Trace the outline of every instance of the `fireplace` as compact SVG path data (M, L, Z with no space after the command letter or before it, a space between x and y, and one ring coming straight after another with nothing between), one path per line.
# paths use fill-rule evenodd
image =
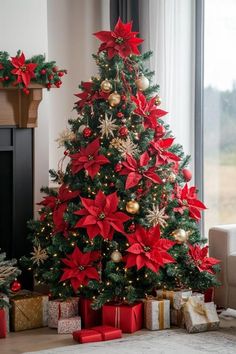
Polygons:
M30 87L30 93L27 97L21 90L14 88L5 88L0 85L0 204L0 248L7 253L8 258L14 257L18 259L23 255L29 253L31 247L27 237L28 232L27 227L27 221L33 217L33 160L34 132L33 128L37 126L37 109L42 97L42 86L36 84ZM30 278L29 274L23 274L23 285L30 284Z

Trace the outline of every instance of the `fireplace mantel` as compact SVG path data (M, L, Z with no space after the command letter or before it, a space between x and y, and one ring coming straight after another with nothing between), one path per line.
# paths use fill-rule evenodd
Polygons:
M46 87L36 83L28 85L29 93L27 96L24 92L18 88L13 86L5 87L0 83L0 126L11 126L21 128L33 128L37 127L38 107L42 99L42 89Z

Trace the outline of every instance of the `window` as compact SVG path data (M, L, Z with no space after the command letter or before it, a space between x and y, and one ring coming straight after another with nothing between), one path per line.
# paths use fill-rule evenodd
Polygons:
M204 200L208 209L205 213L205 229L207 233L209 228L218 224L236 223L236 48L235 44L236 34L236 0L205 0L204 60Z

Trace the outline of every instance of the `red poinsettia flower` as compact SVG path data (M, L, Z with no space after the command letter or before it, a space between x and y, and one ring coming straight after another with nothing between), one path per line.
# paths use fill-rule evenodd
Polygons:
M100 171L100 167L105 164L110 163L110 161L103 155L99 155L99 151L100 147L99 139L97 138L89 144L88 144L86 148L81 148L80 152L70 155L72 162L72 173L75 174L81 170L84 169L87 171L89 176L93 179L98 172Z
M77 105L77 110L80 111L86 105L92 105L94 100L98 99L102 99L105 100L108 98L109 94L110 93L104 93L104 92L100 90L98 91L94 91L93 88L93 82L82 82L81 86L83 91L77 94L75 94L75 96L80 98L80 100L74 103Z
M163 110L157 108L156 103L155 105L156 97L153 97L151 100L147 101L145 95L141 92L139 91L136 95L136 97L134 96L131 97L132 101L136 104L136 109L135 107L134 113L143 117L144 119L144 127L146 128L150 128L155 129L157 126L157 119L167 114L167 112Z
M180 161L180 157L169 151L168 150L172 145L174 141L174 138L167 138L165 139L159 139L155 141L151 142L150 150L156 154L156 166L173 162Z
M131 32L132 28L132 21L126 24L122 22L120 17L113 31L101 31L94 34L97 38L103 42L99 48L99 52L103 51L107 51L109 59L113 58L116 54L124 58L125 58L132 54L140 55L140 53L137 47L139 45L143 42L143 39L137 38L138 32Z
M23 52L22 52L20 56L13 57L11 58L11 62L14 67L14 69L10 72L12 73L16 75L17 75L17 83L24 83L25 87L28 87L29 84L31 79L35 77L35 75L34 71L37 66L37 64L35 63L25 63L25 56Z
M128 189L133 187L137 185L142 178L144 177L155 183L162 183L162 181L160 177L155 173L155 166L151 167L148 167L149 161L150 161L150 157L146 151L145 153L144 153L140 156L140 160L138 161L134 159L131 155L127 154L126 157L126 161L121 163L123 167L119 173L121 175L127 175L126 186L125 184L125 189Z
M68 205L67 202L79 196L80 192L81 191L71 191L70 188L66 185L64 184L63 183L59 189L58 194L57 196L47 196L42 199L44 200L37 204L42 205L52 210L53 214L53 220L54 226L53 233L63 232L63 233L66 237L68 230L68 224L64 219L64 214L66 210ZM40 219L42 221L45 217L45 213L42 213Z
M189 255L200 272L205 271L209 273L214 274L215 273L213 268L211 267L213 266L220 263L220 260L211 257L207 257L208 253L208 246L206 246L202 248L198 245L194 245L189 244Z
M197 199L196 187L190 187L189 189L187 183L182 190L180 186L176 185L175 187L175 191L173 195L173 199L177 198L179 206L173 209L177 212L183 214L184 210L189 210L189 216L196 220L200 220L201 216L201 215L200 211L206 209L206 207L201 201Z
M60 280L60 281L64 281L70 279L71 284L75 293L82 284L86 286L91 279L99 280L99 275L97 269L91 264L99 259L100 253L95 251L92 252L82 253L78 247L76 246L72 254L68 254L66 258L60 259L67 267L63 269L64 272Z
M84 209L76 211L75 214L84 216L76 223L75 227L79 227L86 228L89 238L92 239L98 235L102 236L105 239L112 239L115 230L121 233L124 233L124 228L123 223L131 219L129 216L124 213L117 210L119 200L116 192L106 196L101 190L96 194L95 200L81 197L81 201L84 207Z
M126 258L126 267L128 268L136 266L138 270L144 267L151 269L154 273L158 271L160 267L162 267L166 264L175 262L174 258L167 252L167 251L176 243L172 241L164 238L160 238L160 231L159 224L155 227L148 229L143 228L142 226L138 225L135 232L131 235L127 236L130 246L126 251L128 254Z

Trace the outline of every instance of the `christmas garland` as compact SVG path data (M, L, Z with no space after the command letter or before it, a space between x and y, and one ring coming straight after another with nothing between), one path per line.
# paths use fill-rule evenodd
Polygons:
M24 53L19 50L15 57L10 57L9 53L5 51L0 51L0 81L3 85L5 87L12 85L17 87L23 90L25 94L29 94L29 90L28 88L30 83L37 83L46 86L49 91L52 86L59 87L62 85L61 77L68 72L64 69L59 69L56 65L56 61L46 62L45 60L45 56L41 55L36 55L30 58L31 59L26 59Z

